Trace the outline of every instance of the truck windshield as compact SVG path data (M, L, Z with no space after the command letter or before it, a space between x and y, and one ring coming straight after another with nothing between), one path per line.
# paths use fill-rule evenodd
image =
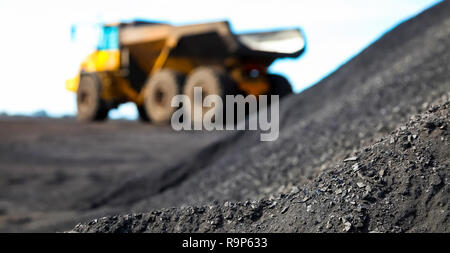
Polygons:
M119 48L118 27L111 27L107 26L109 27L103 27L102 31L101 31L99 40L98 45L98 50L115 50Z

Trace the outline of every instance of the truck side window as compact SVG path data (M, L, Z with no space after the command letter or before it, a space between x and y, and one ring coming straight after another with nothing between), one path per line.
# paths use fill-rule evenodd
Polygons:
M98 46L98 50L115 50L119 48L118 33L118 28L116 27L103 27L102 31L100 35Z

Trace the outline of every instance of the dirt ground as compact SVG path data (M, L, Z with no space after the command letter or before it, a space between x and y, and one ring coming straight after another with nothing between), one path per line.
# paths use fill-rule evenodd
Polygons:
M203 231L242 232L392 232L449 231L448 210L449 139L448 135L450 78L450 3L445 1L394 29L328 77L304 92L284 98L280 108L280 137L276 142L261 143L258 132L176 132L166 128L121 121L103 124L83 125L70 120L9 118L0 120L0 231L66 231L74 228L78 232L165 232Z
M82 124L70 119L1 118L0 125L0 231L59 231L72 227L81 220L91 219L100 215L113 214L127 211L127 201L132 203L134 199L130 199L118 206L103 205L105 195L112 194L120 194L120 189L128 189L127 184L144 173L153 180L145 181L145 191L156 193L173 184L182 177L182 173L172 174L171 167L175 167L189 158L200 149L218 141L228 133L222 132L201 133L195 132L176 132L167 127L159 127L137 122L117 121L95 124Z

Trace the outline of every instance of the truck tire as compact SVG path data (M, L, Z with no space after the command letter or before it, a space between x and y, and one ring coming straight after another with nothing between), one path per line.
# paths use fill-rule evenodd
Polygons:
M284 77L280 75L274 74L268 74L268 78L270 85L269 95L279 95L280 99L288 95L293 93L292 87L288 80Z
M109 109L107 104L101 96L101 91L102 89L101 80L96 73L88 73L86 74L81 74L79 85L77 92L77 119L81 121L87 122L94 121L101 121L106 119L108 115Z
M176 71L168 70L161 70L150 77L145 86L144 95L144 108L147 113L148 117L150 121L156 124L165 124L170 122L171 117L176 108L171 106L171 101L173 97L180 94L181 85L184 80L184 76Z
M225 95L236 95L237 87L226 72L220 68L206 67L199 67L192 72L189 76L187 80L183 90L183 94L189 98L191 102L191 110L185 111L186 114L190 115L191 121L193 123L202 121L204 114L208 111L212 109L208 108L204 108L202 104L198 104L194 103L194 87L202 87L202 101L206 96L211 95L217 95L222 98L223 104L223 110L225 110ZM201 107L202 112L201 117L198 115L193 115L195 107ZM219 109L216 106L215 109ZM225 114L224 117L225 120Z

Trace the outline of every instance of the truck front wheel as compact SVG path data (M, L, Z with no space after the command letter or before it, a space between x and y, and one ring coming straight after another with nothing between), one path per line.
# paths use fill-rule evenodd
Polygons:
M77 92L77 118L78 120L87 122L92 121L98 121L105 120L107 117L109 109L108 109L107 105L101 96L101 82L99 77L94 73L87 74L81 74L79 85Z

